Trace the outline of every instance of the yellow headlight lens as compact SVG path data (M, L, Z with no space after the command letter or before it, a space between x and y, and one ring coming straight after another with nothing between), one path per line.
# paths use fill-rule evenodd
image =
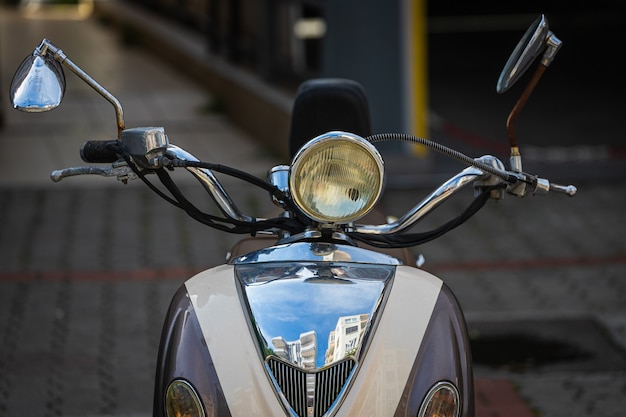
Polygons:
M418 416L421 417L458 417L460 407L459 400L459 395L455 386L448 382L440 382L432 387L421 406Z
M370 211L382 193L384 179L383 160L375 147L359 136L343 132L330 132L314 139L302 148L294 158L289 179L291 193L298 207L308 216L314 220L325 223L348 223L362 217Z
M170 417L204 417L205 414L199 398L196 392L188 382L181 380L175 380L170 383L166 391L165 403L167 416Z

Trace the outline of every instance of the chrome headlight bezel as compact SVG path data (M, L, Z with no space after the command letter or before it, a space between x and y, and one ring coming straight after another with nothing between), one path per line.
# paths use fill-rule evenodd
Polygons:
M359 136L348 132L334 131L316 137L303 146L295 155L289 171L289 187L294 202L306 216L317 222L325 224L348 224L366 215L374 206L382 194L385 180L383 159L378 151L370 142Z

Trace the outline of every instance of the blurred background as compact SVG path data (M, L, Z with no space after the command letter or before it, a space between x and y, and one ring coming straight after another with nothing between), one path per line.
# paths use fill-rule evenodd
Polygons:
M291 103L299 83L313 77L344 77L359 81L368 93L374 133L399 131L437 140L471 154L506 154L505 120L529 77L503 95L495 94L496 81L508 57L530 23L542 12L564 45L517 123L518 135L529 169L550 169L556 161L561 165L552 172L571 175L582 171L568 168L563 162L576 161L588 175L597 175L599 171L585 168L601 162L606 176L619 177L625 172L611 160L624 156L623 134L615 129L623 108L624 78L618 50L624 35L624 12L617 1L558 0L521 2L397 0L383 2L350 0L333 1L257 0L121 0L4 1L5 5L17 7L34 16L55 13L46 7L53 3L75 4L78 15L118 27L122 44L140 45L208 89L214 97L214 104L242 129L281 155L285 153ZM442 169L446 163L421 148L414 148L417 163L396 171L397 185L419 182L422 174ZM5 33L2 42L8 43L18 33ZM5 86L11 74L2 74ZM396 147L381 148L393 154Z

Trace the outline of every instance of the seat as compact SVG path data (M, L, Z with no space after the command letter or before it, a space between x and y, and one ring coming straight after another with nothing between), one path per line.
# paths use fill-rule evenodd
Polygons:
M289 151L291 158L308 141L328 131L340 130L350 132L364 137L371 135L371 124L369 107L365 91L361 84L353 80L337 78L318 78L303 82L299 88L292 108L291 123L289 139Z

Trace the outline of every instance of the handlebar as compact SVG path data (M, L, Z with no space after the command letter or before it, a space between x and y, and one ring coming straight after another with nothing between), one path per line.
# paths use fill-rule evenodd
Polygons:
M254 227L267 220L266 225L278 224L270 222L277 219L259 219L245 215L240 211L214 175L213 170L223 171L214 164L204 163L183 149L168 143L166 138L158 146L150 147L139 146L132 150L119 140L87 141L82 145L80 152L83 161L96 163L103 162L113 163L108 167L95 167L91 166L70 168L54 171L51 175L53 181L57 182L68 176L91 174L106 176L116 176L123 182L140 177L145 183L144 173L158 172L159 180L163 181L160 171L164 168L182 167L191 173L203 186L229 221ZM381 225L353 224L345 230L350 236L367 241L377 241L387 245L386 237L397 236L404 233L454 194L471 183L480 193L482 202L467 212L470 216L477 211L488 198L501 198L505 189L510 194L523 198L529 191L534 195L544 195L551 191L573 196L577 191L576 187L552 184L548 180L524 173L507 170L499 159L489 155L474 160L459 153L452 154L448 148L438 145L445 153L471 165L444 183L395 222ZM141 138L141 128L133 134ZM412 241L404 240L401 244L410 244ZM259 228L254 231L268 230ZM273 230L280 230L277 225ZM264 184L272 186L273 182ZM137 164L141 160L141 166Z
M399 219L391 223L380 225L355 225L354 232L362 234L373 235L382 235L398 233L410 228L416 223L454 194L468 185L474 183L478 180L485 177L484 172L474 167L468 167L445 182L429 195L420 202L412 209Z

